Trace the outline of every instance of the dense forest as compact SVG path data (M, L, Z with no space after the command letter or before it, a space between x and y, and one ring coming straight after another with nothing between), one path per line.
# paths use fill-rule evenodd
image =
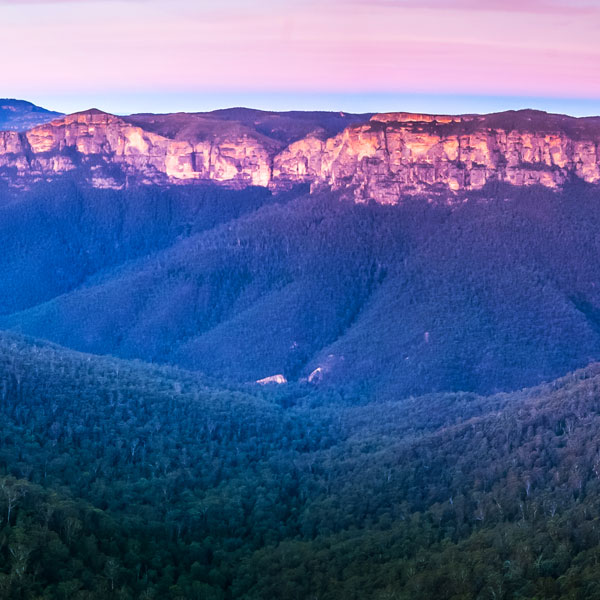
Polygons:
M322 385L343 386L393 398L447 391L471 391L483 394L513 390L551 380L600 358L600 224L598 187L572 183L562 191L498 185L452 198L433 191L426 197L406 197L398 207L355 203L334 194L308 194L301 188L274 197L266 189L228 190L214 186L93 190L64 181L23 192L0 191L0 230L5 250L0 256L0 328L12 329L82 351L180 366L243 383L282 373L290 382L302 382L318 367Z
M277 196L264 189L230 190L213 186L95 190L66 181L25 190L0 188L0 332L0 600L364 600L471 600L600 600L600 341L600 196L597 188L572 182L562 192L500 185L449 199L434 189L428 197L407 197L397 206L356 204L337 194L310 194L302 187ZM257 378L284 374L286 385L256 385Z
M433 394L396 400L368 397L358 391L325 390L299 383L275 389L224 383L177 369L87 355L6 333L0 339L0 599L172 598L177 599L435 598L452 600L472 598L600 599L600 441L600 368L597 364L537 388L488 396L465 393Z

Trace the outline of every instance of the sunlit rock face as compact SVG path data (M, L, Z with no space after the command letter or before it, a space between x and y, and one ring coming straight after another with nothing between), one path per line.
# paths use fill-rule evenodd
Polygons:
M242 185L267 186L271 179L271 156L273 149L259 143L245 135L218 140L174 139L137 127L118 117L95 110L68 116L35 128L23 134L4 133L0 142L1 166L18 168L20 174L39 179L59 175L77 168L90 171L87 177L91 183L102 181L101 187L106 187L108 182L113 181L115 186L125 185L129 178L141 183L164 183L188 180L212 180ZM121 178L102 176L102 171L113 172L115 167ZM27 156L27 168L23 162L23 155Z
M279 385L287 383L287 380L284 375L280 374L269 376L262 379L257 380L256 383L260 385L278 384Z
M68 173L74 173L95 187L120 187L132 184L158 184L212 181L235 187L262 186L278 191L299 183L308 183L315 189L348 190L357 201L397 202L401 196L437 188L453 191L480 189L490 181L501 181L520 186L539 184L551 188L560 186L570 179L579 178L589 183L600 183L600 118L577 119L533 111L523 111L483 115L443 116L402 113L377 114L329 136L320 127L288 143L254 127L252 121L212 120L200 115L180 115L120 117L93 110L60 118L22 133L0 131L0 175L11 183L50 179Z
M600 182L600 149L599 120L589 120L589 128L573 119L565 118L573 131L573 135L558 126L554 119L545 125L542 114L536 113L535 123L524 122L519 130L496 125L502 119L470 116L463 117L415 115L403 113L374 115L369 123L348 128L338 135L323 142L306 138L293 144L274 158L273 179L310 182L314 185L327 185L334 189L351 188L357 201L373 200L384 203L395 203L402 193L424 191L433 186L444 186L453 191L479 189L491 181L502 181L521 186L537 184L556 188L575 176L591 184ZM576 129L570 121L581 126Z

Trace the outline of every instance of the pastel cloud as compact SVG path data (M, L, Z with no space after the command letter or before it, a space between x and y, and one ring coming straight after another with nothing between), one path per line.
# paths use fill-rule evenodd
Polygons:
M47 5L76 4L83 5L81 4L117 3L132 2L137 3L154 2L159 0L0 0L0 5Z
M39 90L126 92L149 90L221 90L353 92L376 91L418 93L490 94L600 98L600 78L595 76L600 56L598 41L600 0L472 0L222 0L215 2L176 0L59 0L0 0L4 47L20 48L3 66L3 86L10 95L26 95Z
M594 0L492 0L368 0L368 5L372 6L376 5L399 9L408 8L471 11L502 12L540 14L588 14L600 11L600 0ZM367 0L349 0L351 4L365 5Z

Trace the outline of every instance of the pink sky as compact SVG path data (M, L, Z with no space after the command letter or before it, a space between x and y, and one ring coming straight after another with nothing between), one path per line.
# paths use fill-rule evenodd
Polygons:
M88 95L157 92L166 88L180 93L206 91L356 93L461 94L600 99L600 0L575 1L557 0L271 0L157 0L97 1L0 0L0 30L4 47L0 96Z

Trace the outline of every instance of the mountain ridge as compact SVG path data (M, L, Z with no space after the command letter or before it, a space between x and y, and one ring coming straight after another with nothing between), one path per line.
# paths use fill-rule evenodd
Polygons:
M25 131L35 126L43 124L59 117L63 116L63 113L49 110L24 100L11 99L7 98L0 98L0 131L8 130L17 131Z
M214 182L237 189L257 185L278 192L299 184L308 184L313 189L341 190L355 200L394 204L405 194L482 189L489 182L505 182L517 186L541 185L555 189L576 178L592 184L600 183L600 117L577 118L531 110L513 111L483 115L431 115L407 113L352 115L344 113L272 113L239 108L205 113L140 114L120 117L94 109L67 115L23 132L0 132L0 178L12 185L22 186L67 175L81 180L94 187L119 189L136 184L182 184Z

